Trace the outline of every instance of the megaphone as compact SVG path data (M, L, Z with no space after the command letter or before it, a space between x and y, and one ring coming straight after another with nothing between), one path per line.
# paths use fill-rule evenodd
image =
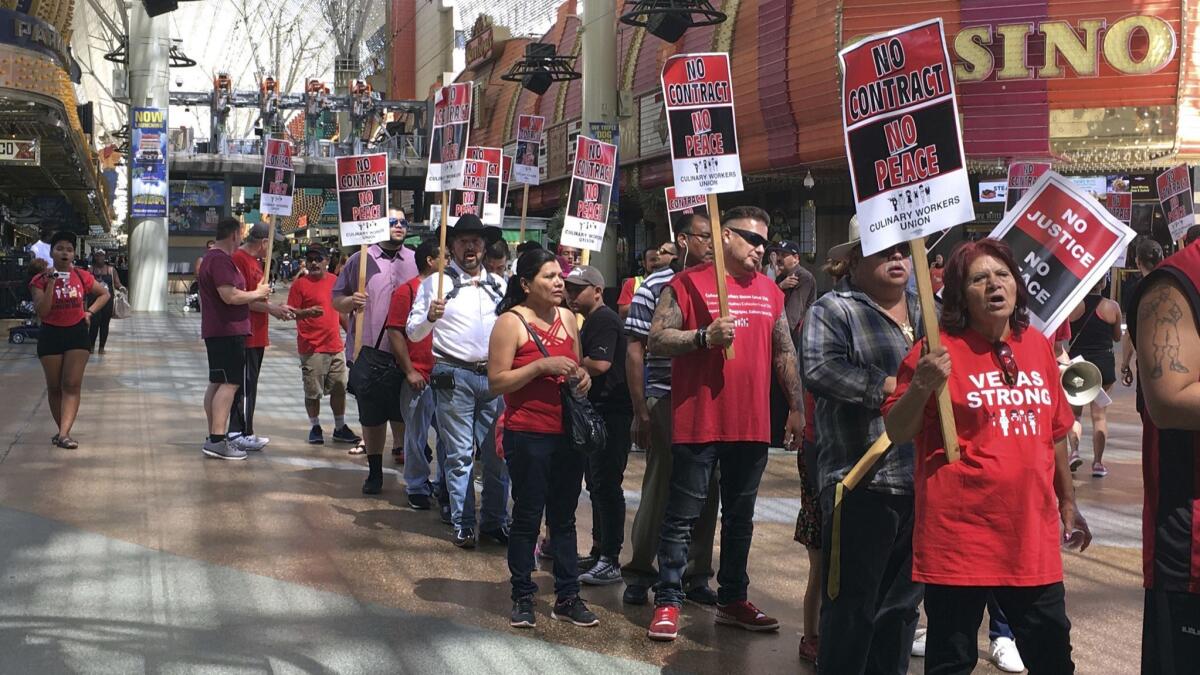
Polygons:
M1102 376L1098 367L1080 357L1076 357L1071 363L1060 366L1060 382L1066 393L1067 402L1072 406L1077 407L1088 405L1097 399L1103 391L1102 384Z

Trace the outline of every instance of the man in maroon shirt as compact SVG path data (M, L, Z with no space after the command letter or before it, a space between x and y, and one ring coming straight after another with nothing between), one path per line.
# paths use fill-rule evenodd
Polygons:
M278 305L266 299L249 303L251 333L246 339L245 365L242 382L231 407L228 435L228 441L247 451L260 451L269 442L269 438L255 435L253 425L259 374L266 347L269 343L269 315L281 320L290 320L294 318L294 310L288 305ZM251 227L242 244L232 255L233 262L245 278L247 287L256 287L264 281L262 258L266 255L268 240L274 229L268 224L260 222Z
M757 207L736 207L726 212L720 252L725 261L729 316L720 317L714 264L699 265L678 273L661 295L650 330L648 351L671 357L673 422L671 484L658 554L659 582L655 592L656 610L647 634L653 640L674 640L678 634L679 610L685 595L682 584L692 529L704 505L712 472L719 467L722 517L718 599L716 621L754 631L775 631L780 625L747 600L747 565L753 530L752 516L770 439L769 392L773 373L781 382L789 407L784 443L796 450L804 428L803 400L796 354L784 308L783 292L759 270L768 240L769 215ZM735 358L727 358L724 348L731 345L736 349Z

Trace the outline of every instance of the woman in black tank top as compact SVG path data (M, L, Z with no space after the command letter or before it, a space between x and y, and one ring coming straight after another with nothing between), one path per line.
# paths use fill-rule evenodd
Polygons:
M108 301L92 319L89 329L89 352L95 352L99 340L99 354L104 355L109 333L109 327L113 314L113 303ZM93 252L91 267L90 271L98 282L104 284L111 295L115 295L115 291L124 287L115 268L109 262L105 251L99 249Z
M1118 303L1101 295L1107 281L1102 281L1069 316L1073 338L1069 347L1069 353L1072 358L1079 356L1096 365L1101 373L1103 389L1106 393L1110 392L1116 380L1116 367L1113 344L1121 339L1122 312ZM1092 466L1092 477L1105 477L1108 472L1102 461L1107 438L1106 409L1093 402L1089 406L1093 427L1093 446L1094 460ZM1070 470L1075 471L1083 462L1079 454L1079 434L1071 433ZM1082 415L1082 409L1074 409L1078 421Z

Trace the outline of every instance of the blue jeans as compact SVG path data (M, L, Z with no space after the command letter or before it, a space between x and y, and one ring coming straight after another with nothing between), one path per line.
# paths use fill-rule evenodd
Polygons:
M1001 637L1010 639L1014 639L1014 635L1006 618L996 599L994 594L989 594L987 602L987 607L989 618L989 638L992 642Z
M425 453L428 445L428 433L434 421L436 404L433 390L427 386L419 393L415 393L406 381L401 388L401 405L404 412L405 424L404 453L404 468L403 473L406 486L406 493L410 495L431 495L429 480L431 473L430 462ZM439 485L445 485L446 447L444 437L439 433L436 447L438 472L437 477Z
M556 598L561 601L576 595L579 591L576 522L575 518L586 461L584 456L569 446L564 435L511 431L504 431L505 459L512 477L513 495L513 519L507 552L514 601L536 593L537 587L531 577L535 565L534 554L544 511L548 525L550 544L552 548Z
M718 575L718 602L723 605L746 599L749 582L747 564L753 533L753 517L759 484L767 462L767 443L724 442L701 445L672 445L673 463L669 494L658 553L659 583L655 591L656 605L682 605L684 598L683 578L688 560L688 551L693 527L699 518L707 498L710 479L718 464L721 511L721 549Z
M489 394L487 376L437 362L432 370L434 377L448 373L453 379L453 389L435 389L437 427L439 436L445 443L445 478L450 500L453 526L457 529L476 528L475 497L471 479L476 446L480 449L483 465L482 507L480 517L482 530L496 529L507 525L508 472L504 462L496 454L494 427L503 403L500 398Z

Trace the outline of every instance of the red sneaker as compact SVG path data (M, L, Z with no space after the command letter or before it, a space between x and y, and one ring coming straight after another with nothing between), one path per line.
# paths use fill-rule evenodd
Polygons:
M806 636L802 636L799 646L799 658L815 664L819 651L820 640L819 636L811 638Z
M678 635L679 607L667 605L656 607L654 616L648 630L648 636L651 640L662 641L674 641Z
M737 626L749 631L761 632L778 630L779 624L777 620L766 615L748 601L744 600L724 605L719 605L715 621L722 624Z

